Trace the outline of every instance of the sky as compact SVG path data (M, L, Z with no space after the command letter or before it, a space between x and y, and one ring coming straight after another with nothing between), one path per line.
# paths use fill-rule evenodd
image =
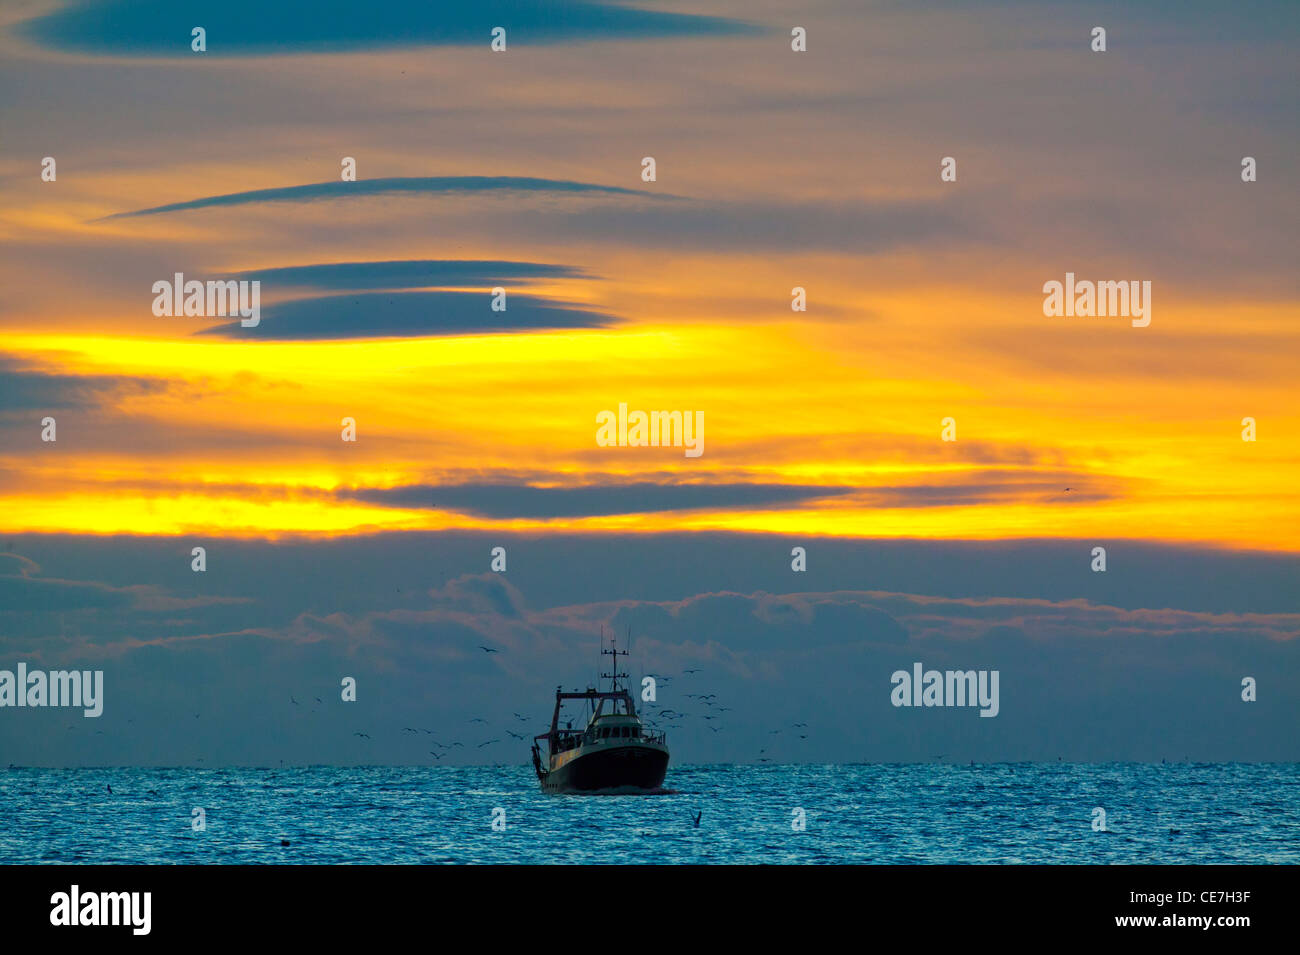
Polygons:
M464 742L446 761L519 763L549 716L554 687L591 681L602 627L630 637L635 672L664 678L654 707L690 713L668 732L674 760L1300 759L1300 632L1296 49L1300 11L1286 3L817 2L573 3L381 4L359 16L351 3L40 1L0 8L0 668L103 669L105 715L0 707L0 760L27 765L431 762L416 736ZM1001 672L1000 713L892 706L890 675L914 664ZM1044 315L1044 285L1064 278L1150 282L1149 319ZM154 282L185 279L260 282L260 318L155 315ZM597 416L621 407L699 416L703 450L600 445ZM720 716L684 693L715 693Z

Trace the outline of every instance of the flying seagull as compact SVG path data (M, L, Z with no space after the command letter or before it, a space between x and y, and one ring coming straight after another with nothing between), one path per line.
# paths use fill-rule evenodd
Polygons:
M480 649L487 653L496 653L500 651L498 649L492 648L486 646L480 645Z

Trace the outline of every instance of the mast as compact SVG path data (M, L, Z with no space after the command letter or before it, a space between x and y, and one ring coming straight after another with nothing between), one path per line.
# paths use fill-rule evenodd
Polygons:
M625 704L628 715L635 715L635 709L630 696L625 689L620 688L618 682L619 678L628 679L628 674L619 670L618 656L629 656L629 650L618 650L616 635L611 635L610 649L602 649L601 654L611 656L613 665L610 673L602 673L601 677L611 679L611 687L609 692L613 700L613 712L617 713L617 700L621 698Z
M612 636L610 649L601 649L602 655L609 655L613 657L613 673L600 673L601 677L611 679L612 683L611 692L617 692L619 689L617 681L620 678L628 679L628 674L624 672L618 672L618 656L628 656L629 651L625 650L621 651L617 649L616 638Z

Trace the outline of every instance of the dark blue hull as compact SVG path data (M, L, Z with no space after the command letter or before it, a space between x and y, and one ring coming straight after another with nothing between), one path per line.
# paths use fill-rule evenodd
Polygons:
M599 747L579 755L542 777L541 784L543 791L553 793L641 792L658 790L662 787L669 760L669 753L660 746L634 745Z

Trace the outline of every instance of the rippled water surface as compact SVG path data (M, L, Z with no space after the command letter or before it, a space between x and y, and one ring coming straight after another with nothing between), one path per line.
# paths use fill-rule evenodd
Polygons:
M0 769L0 863L996 863L1300 863L1300 767L1294 764L1059 764L909 765L686 766L669 768L670 794L647 796L543 796L528 767L398 767L263 769ZM1096 806L1106 810L1108 833L1091 829ZM205 811L206 831L192 830L193 808ZM495 808L504 809L506 831L491 828ZM804 810L806 830L792 829L796 809Z

